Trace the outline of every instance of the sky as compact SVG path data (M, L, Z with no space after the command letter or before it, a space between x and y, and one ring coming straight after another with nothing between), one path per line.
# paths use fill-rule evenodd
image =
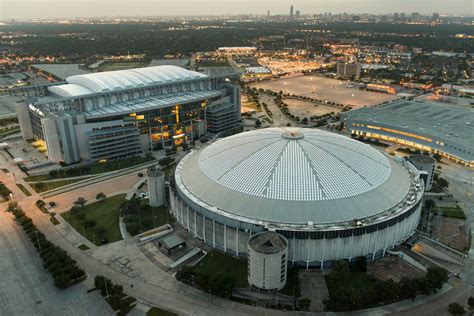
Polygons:
M352 13L371 13L418 12L428 14L435 12L443 14L455 14L474 15L474 0L292 0L205 0L110 0L0 0L0 19L28 19L51 18L115 16L139 16L204 15L241 14L266 14L268 9L273 14L288 14L290 5L294 5L295 10L300 10L302 14L322 13L326 12L339 13L345 12Z

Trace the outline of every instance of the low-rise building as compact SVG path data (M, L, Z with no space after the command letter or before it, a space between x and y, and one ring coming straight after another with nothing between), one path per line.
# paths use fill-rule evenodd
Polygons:
M398 100L394 102L376 107L359 109L341 114L341 119L345 122L347 129L353 134L375 139L379 139L407 146L419 150L437 154L474 168L474 112L470 109L446 104L421 101Z

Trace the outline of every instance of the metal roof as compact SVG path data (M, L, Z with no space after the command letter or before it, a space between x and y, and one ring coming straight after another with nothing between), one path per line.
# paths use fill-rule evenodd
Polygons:
M374 124L385 124L406 131L411 131L417 134L428 135L441 139L450 140L474 151L474 109L458 107L453 105L422 101L416 101L400 100L381 106L369 108L364 108L352 111L348 113L349 119L362 121Z
M256 221L296 224L344 222L373 216L392 208L405 199L411 189L411 179L408 169L369 146L341 135L314 129L296 129L269 128L239 134L220 140L202 150L193 152L184 158L177 167L176 178L180 190L194 200L240 218L246 218Z
M273 254L278 253L286 249L288 245L287 241L284 237L277 233L270 231L266 231L252 236L249 240L248 245L255 251L264 254Z
M135 88L145 87L162 83L173 83L190 80L204 78L208 76L197 72L184 69L176 66L167 65L165 66L158 66L123 70L102 72L71 76L66 79L69 84L55 86L54 93L61 95L65 94L69 96L79 96L92 93L102 93ZM72 84L80 86L87 90L81 91L68 87ZM60 91L65 89L65 93ZM89 93L85 93L88 89Z
M256 196L281 200L313 201L337 199L353 196L369 191L383 183L390 174L390 164L385 156L369 147L345 137L332 133L311 129L305 129L303 133L296 130L283 130L279 128L270 128L263 130L240 134L226 138L205 149L200 156L199 162L201 170L210 178L219 184L236 191Z
M163 243L164 246L168 249L172 249L184 244L185 244L185 241L174 232L172 232L159 239L159 241Z
M128 114L134 112L146 111L154 109L163 108L173 105L180 104L207 99L208 98L219 96L222 92L219 90L203 90L201 91L192 91L166 94L157 96L146 97L138 99L126 101L94 109L83 113L89 118L116 115Z
M61 97L72 97L80 95L86 95L93 94L94 92L87 88L83 86L76 84L64 84L66 85L62 85L52 86L48 88L49 91Z

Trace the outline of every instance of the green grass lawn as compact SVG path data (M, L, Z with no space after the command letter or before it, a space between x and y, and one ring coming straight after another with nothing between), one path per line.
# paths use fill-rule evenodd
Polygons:
M287 295L291 296L300 297L301 293L299 275L299 271L297 268L293 268L289 267L287 273L287 282L285 286L280 292Z
M87 246L88 245L82 244L78 246L79 249L83 251L91 249Z
M436 207L435 210L441 210L442 212L442 216L444 217L448 217L460 219L466 219L466 215L465 214L459 206L455 207Z
M238 258L216 251L212 251L207 254L207 256L194 267L192 269L198 272L206 274L211 275L218 273L223 273L230 276L234 279L236 283L236 287L248 287L247 276L247 260L243 258Z
M26 187L19 183L16 184L19 189L27 196L31 196L31 194L26 188Z
M51 182L47 182L29 183L30 186L38 193L44 192L71 184L77 182L88 179L86 178L81 178L81 179L61 180Z
M170 222L169 208L166 206L162 206L158 207L155 207L145 208L145 210L141 213L142 219L146 220L145 221L154 223L154 226L150 228L149 229L161 226ZM142 205L145 204L149 204L149 199L143 199L142 201Z
M173 313L157 307L153 307L145 314L148 316L175 316L178 314Z
M169 212L168 207L164 206L156 207L150 207L148 199L134 199L126 205L129 206L124 208L131 211L125 211L124 222L126 226L128 232L132 235L136 235L147 231L157 227L161 226L170 222L171 218ZM138 203L139 207L134 207L135 203Z
M106 63L102 70L103 71L110 71L128 69L135 68L140 65L140 62L109 62L111 63Z
M30 182L47 181L45 180L63 179L68 180L68 177L74 177L88 175L93 175L100 174L106 172L114 171L135 166L141 164L151 161L148 157L134 157L130 158L120 159L108 161L104 163L95 163L88 166L90 169L86 172L82 170L78 167L70 169L68 174L58 172L54 177L48 174L42 175L38 175L32 176L25 178L25 181Z
M104 228L105 232L102 236L107 238L109 242L117 241L122 239L119 226L119 215L120 211L119 208L125 198L125 193L107 198L102 202L97 202L87 205L82 209L69 211L60 215L82 235L95 244L99 246L102 237L96 231L99 226ZM93 228L87 228L83 225L88 221L94 221L97 225ZM83 219L80 217L85 216Z
M25 177L25 181L32 182L42 181L51 180L52 178L47 174L43 175L40 175L30 176L26 178Z

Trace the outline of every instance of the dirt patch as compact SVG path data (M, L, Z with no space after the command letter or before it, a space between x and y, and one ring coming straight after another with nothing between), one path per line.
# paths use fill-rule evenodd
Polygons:
M440 242L448 246L457 250L462 251L468 246L468 235L465 228L465 220L461 219L446 217L439 217L435 215L432 222L439 224L433 226L432 238L436 239Z
M368 272L373 275L378 279L385 281L391 278L396 282L398 282L404 277L413 278L422 277L424 274L424 272L414 267L400 258L386 258L382 258L376 261L368 263Z
M332 112L334 114L339 113L341 110L335 107L328 106L326 105L322 105L316 104L312 102L294 99L285 98L283 101L288 104L288 108L291 113L301 118L305 117L318 116L324 115Z

